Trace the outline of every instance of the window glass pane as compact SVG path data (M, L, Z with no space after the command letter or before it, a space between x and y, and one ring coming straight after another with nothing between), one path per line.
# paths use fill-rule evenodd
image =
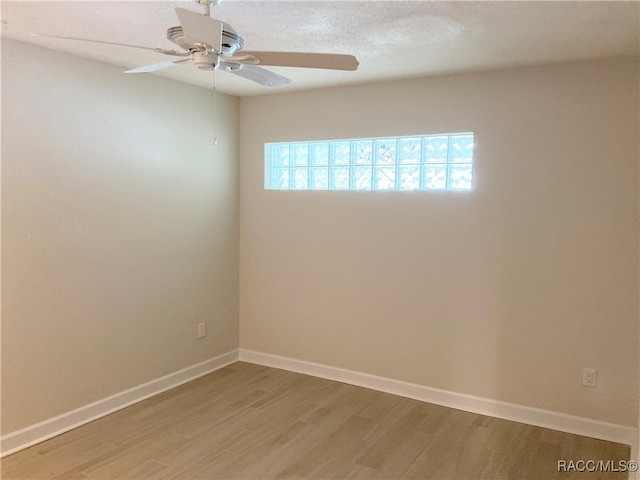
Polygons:
M271 154L271 167L285 166L289 165L289 144L273 144Z
M449 143L449 161L457 163L471 163L473 154L473 135L466 135L462 136L451 136Z
M329 156L329 147L328 143L325 142L321 143L310 143L310 165L327 165Z
M375 158L374 160L376 164L395 164L396 160L396 140L387 138L388 139L380 139L375 141L374 144Z
M272 168L271 173L271 188L276 189L289 189L289 170L286 168Z
M399 179L398 188L403 190L408 189L416 189L420 188L420 166L402 166L398 168L398 173Z
M311 177L310 188L320 190L324 189L328 189L328 168L324 167L310 168Z
M373 170L373 181L372 188L377 189L395 189L395 174L396 170L395 166L388 167L386 166L375 166Z
M296 165L308 165L308 143L298 143L296 144L292 144L290 148L290 160L291 164Z
M402 138L398 140L398 163L406 163L419 164L421 161L421 152L422 142L421 138Z
M371 167L362 167L358 166L356 167L352 167L352 174L353 188L357 190L371 189Z
M291 168L292 180L292 184L291 188L296 189L308 189L308 170L306 167L302 168L295 167L297 168Z
M448 136L430 136L424 138L424 162L447 163L447 158Z
M337 142L331 142L330 159L332 164L341 165L348 165L350 162L350 141L339 141Z
M449 188L459 190L470 190L472 186L472 164L459 164L457 165L451 165L449 173Z
M352 159L352 163L357 164L372 164L372 143L369 139L365 141L356 141L352 142L351 147Z
M429 164L423 166L423 188L428 189L446 189L447 171L447 166L443 164L440 165L436 164Z
M349 189L349 167L330 167L330 189Z
M265 189L364 190L471 190L473 186L474 133L454 133L420 136L388 137L302 142L265 143L265 181Z

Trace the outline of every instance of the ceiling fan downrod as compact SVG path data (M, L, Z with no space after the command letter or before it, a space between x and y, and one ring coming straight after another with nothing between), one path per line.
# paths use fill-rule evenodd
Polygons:
M194 2L204 7L204 15L206 16L210 16L211 6L215 6L219 4L221 0L194 0Z

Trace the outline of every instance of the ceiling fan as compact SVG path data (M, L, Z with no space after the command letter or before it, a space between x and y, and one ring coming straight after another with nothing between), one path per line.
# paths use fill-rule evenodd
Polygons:
M293 83L290 79L263 68L261 66L278 66L355 71L360 63L353 55L336 54L281 52L243 51L244 39L228 24L210 17L210 6L218 4L220 0L194 0L204 8L204 15L182 8L175 8L180 24L167 30L167 39L181 48L181 50L170 50L79 38L35 34L41 37L74 40L151 50L166 55L178 57L178 59L132 69L124 73L147 73L183 64L192 64L202 70L212 70L219 69L271 88L283 87Z

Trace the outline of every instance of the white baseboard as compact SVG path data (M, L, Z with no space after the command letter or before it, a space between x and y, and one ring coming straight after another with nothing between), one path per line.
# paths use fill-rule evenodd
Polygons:
M8 434L0 438L0 458L63 433L77 427L175 387L217 370L237 361L240 355L237 349L140 385L55 417Z
M437 389L415 384L320 364L248 350L240 348L240 360L265 366L273 367L359 386L456 409L561 431L630 445L635 456L638 430L633 427L604 422L526 406Z
M585 436L631 445L633 459L638 453L638 432L636 428L510 403L442 390L354 371L243 349L229 352L98 401L6 435L0 438L0 457L16 452L148 398L224 367L239 360L333 380L462 410Z

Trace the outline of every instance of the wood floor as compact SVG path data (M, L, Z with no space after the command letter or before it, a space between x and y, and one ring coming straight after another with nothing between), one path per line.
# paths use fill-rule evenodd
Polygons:
M2 479L251 479L255 478L322 479L364 478L409 479L566 479L627 478L624 473L557 473L558 460L629 460L629 447L622 445L459 411L362 388L290 372L240 362L5 458L1 464Z

